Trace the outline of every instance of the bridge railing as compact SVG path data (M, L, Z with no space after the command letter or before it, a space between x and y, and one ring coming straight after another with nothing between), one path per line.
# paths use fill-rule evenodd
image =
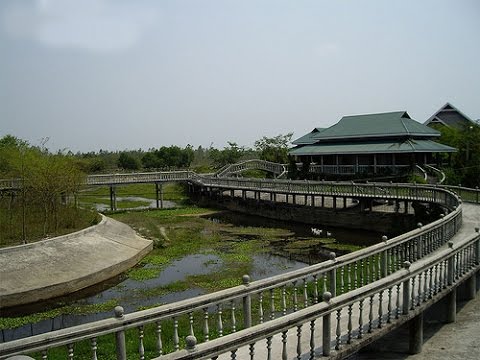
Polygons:
M0 190L16 189L20 189L22 184L22 180L20 179L0 179Z
M447 189L453 192L459 196L462 200L462 201L480 204L480 189L477 187L474 189L460 186L442 185L441 188Z
M254 159L252 160L248 160L233 164L221 169L217 174L218 177L229 176L227 175L238 173L247 170L255 169L268 171L278 175L285 173L286 169L284 165L264 160Z
M433 186L422 186L414 184L382 183L370 183L362 184L351 182L300 181L234 178L199 177L194 181L205 186L224 188L266 192L291 193L307 195L344 196L359 197L370 197L388 199L415 200L431 202L436 203L451 208L457 204L458 200L452 193L442 188Z
M441 251L428 259L412 264L408 262L404 263L404 268L382 279L334 298L327 292L323 293L323 301L309 307L257 326L197 345L197 339L191 336L187 337L187 349L163 356L157 359L173 360L188 359L212 359L227 353L232 358L252 358L258 354L265 358L286 359L296 355L298 359L305 355L312 359L318 355L329 356L334 348L338 354L346 355L358 349L358 345L366 338L379 337L385 334L378 330L386 326L397 327L428 307L453 290L459 283L472 276L480 269L480 236L476 234L456 245ZM349 352L349 345L355 345Z
M92 175L87 176L86 185L104 185L127 184L137 183L156 182L175 181L190 180L198 175L192 171L172 171L170 172L148 172L144 173L118 174Z
M180 349L186 334L196 335L199 341L205 341L255 325L263 324L303 309L307 309L321 301L321 294L328 291L334 295L344 294L363 287L400 270L404 261L414 262L437 250L457 232L461 225L461 207L456 196L447 190L433 188L438 192L432 194L433 189L393 188L401 195L424 198L432 198L452 205L450 213L437 221L389 240L385 238L379 244L336 258L333 253L330 260L309 267L259 281L250 282L248 277L244 277L244 285L151 309L128 314L120 314L115 318L69 328L6 343L0 345L0 357L33 351L46 351L51 348L72 344L86 339L92 343L92 349L96 346L97 338L106 334L116 333L120 339L127 330L134 329L138 340L140 357L145 350L143 343L145 337L153 338L156 344L156 354L162 354ZM337 194L342 190L347 194L359 187L355 184L333 184L297 182L280 182L285 186L318 191L322 190ZM383 188L373 184L366 184L362 193L369 192L373 193L386 192ZM170 332L170 343L161 335ZM258 181L251 181L255 188L259 187ZM242 185L245 189L249 182L245 180ZM119 339L119 347L123 349L123 345Z

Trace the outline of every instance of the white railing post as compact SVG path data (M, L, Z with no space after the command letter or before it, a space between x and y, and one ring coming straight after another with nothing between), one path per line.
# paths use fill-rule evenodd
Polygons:
M125 331L122 329L115 333L116 343L116 356L117 360L127 360L126 350L125 335ZM124 318L124 311L123 307L119 306L116 306L114 310L116 320L122 321Z
M332 297L336 296L337 293L336 288L336 270L335 268L329 271L329 289ZM329 257L329 259L333 261L334 263L336 260L336 255L334 252L330 252Z
M407 278L403 283L403 295L402 312L404 315L408 314L410 307L410 302L411 298L410 291L410 278ZM411 265L410 261L405 261L403 265L403 266L408 272Z
M329 356L331 352L331 313L329 312L323 316L322 333L322 348L323 356ZM325 292L323 295L323 301L329 303L332 296L333 295L329 292Z
M251 297L249 293L243 297L243 306L244 326L246 328L248 328L252 326L251 302ZM248 275L244 275L242 279L243 283L247 289L250 284L250 276Z

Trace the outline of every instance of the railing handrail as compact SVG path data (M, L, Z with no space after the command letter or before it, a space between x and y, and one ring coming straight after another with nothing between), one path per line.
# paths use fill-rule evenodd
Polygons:
M420 229L416 229L385 242L377 244L350 254L343 255L338 258L280 275L265 279L252 282L247 285L242 285L210 294L199 296L193 299L188 299L177 302L174 305L170 304L124 315L122 319L107 319L72 327L34 336L16 341L0 344L0 355L8 353L7 349L15 349L20 346L24 351L33 349L57 346L79 341L87 337L93 337L134 327L152 321L183 314L207 307L212 304L235 299L270 289L281 284L290 282L295 279L301 279L318 273L335 269L343 265L386 250L429 232L452 221L461 216L462 208L455 194L446 189L435 187L422 187L406 185L407 188L423 188L438 191L444 193L446 198L451 197L449 204L453 209L447 216L425 226ZM269 181L263 180L259 183L267 183L272 182L293 185L298 184L304 186L309 182L298 181L294 182L281 180ZM195 181L216 180L226 181L226 179L211 178L201 177ZM379 184L352 184L355 186L372 187ZM247 182L247 180L233 179L236 181ZM319 184L326 185L324 181ZM86 325L89 330L87 335ZM330 185L338 185L336 182Z
M315 320L351 305L362 299L367 298L380 292L385 291L414 277L425 272L433 266L454 256L472 244L480 241L480 234L475 234L461 241L454 246L441 250L431 257L419 261L386 277L346 293L333 297L328 301L323 301L319 303L267 322L197 345L195 349L183 350L164 355L161 359L169 360L190 359L202 359L214 357L253 343L266 338ZM477 263L475 268L479 269L480 265ZM444 289L445 294L450 289Z

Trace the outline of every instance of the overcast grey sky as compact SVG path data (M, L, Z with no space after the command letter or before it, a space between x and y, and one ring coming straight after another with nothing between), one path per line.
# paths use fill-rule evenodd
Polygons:
M375 112L407 110L412 117L423 122L447 100L474 119L480 118L480 0L374 1L236 0L1 0L0 5L0 136L11 134L38 145L42 138L50 137L47 147L53 150L66 148L75 151L122 150L186 144L222 147L230 140L250 147L257 138L291 132L298 137L315 127L330 126L344 115Z

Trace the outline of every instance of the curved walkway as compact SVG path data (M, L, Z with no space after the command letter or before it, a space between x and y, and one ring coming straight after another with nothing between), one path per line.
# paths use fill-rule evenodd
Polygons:
M122 273L134 265L153 248L153 242L140 237L128 226L110 218L103 217L102 221L98 225L70 234L35 243L7 248L0 250L0 308L22 305L63 295L88 287Z

